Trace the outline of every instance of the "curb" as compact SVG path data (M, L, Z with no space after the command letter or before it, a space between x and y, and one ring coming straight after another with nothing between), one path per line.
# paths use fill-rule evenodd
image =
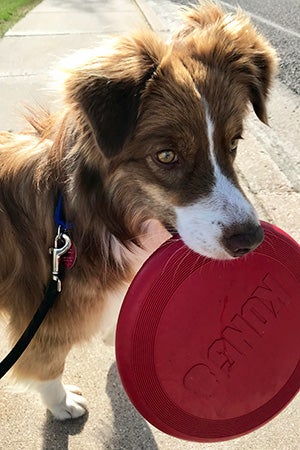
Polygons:
M167 33L169 30L163 22L157 15L147 1L143 0L133 0L137 7L138 8L145 19L147 23L151 29L159 34L163 33Z

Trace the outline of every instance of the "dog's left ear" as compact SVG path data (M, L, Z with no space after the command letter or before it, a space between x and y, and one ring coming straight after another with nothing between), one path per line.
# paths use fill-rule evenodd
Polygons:
M230 72L236 81L245 87L248 91L248 96L256 114L261 121L267 124L268 122L266 107L266 101L277 67L277 57L275 51L263 36L259 34L247 16L239 9L236 14L226 14L219 5L204 1L204 6L193 8L187 8L185 14L185 25L174 38L174 45L180 47L183 43L189 41L191 46L193 55L209 67L218 66L221 71Z
M241 11L232 19L233 23L237 22L237 30L233 32L233 37L236 47L235 52L240 55L232 64L232 69L236 72L237 80L247 87L249 94L249 99L257 116L263 123L268 124L268 118L266 106L266 102L269 92L271 86L277 70L277 56L275 50L261 34L259 34L248 18Z
M165 44L150 32L137 35L130 38L122 38L117 41L110 51L105 50L101 55L95 56L86 63L73 69L65 82L65 89L67 97L67 101L83 112L91 127L99 147L107 157L113 157L121 151L124 144L134 130L138 115L140 98L146 86L147 81L151 79L165 52Z

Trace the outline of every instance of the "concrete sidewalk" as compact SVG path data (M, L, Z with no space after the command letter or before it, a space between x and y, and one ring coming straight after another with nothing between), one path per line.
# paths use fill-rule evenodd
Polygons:
M300 400L299 396L278 416L259 430L236 440L215 444L200 444L177 440L156 430L141 417L127 399L119 380L114 360L114 349L103 345L99 338L91 343L73 350L68 359L64 379L66 383L79 385L89 403L89 415L75 421L57 422L44 409L36 395L29 393L24 395L11 392L5 379L0 383L0 450L34 450L38 449L49 450L89 450L209 450L235 450L298 450L300 446ZM163 34L167 34L167 29L144 0L64 0L45 0L10 30L0 42L0 129L19 130L22 126L22 119L17 119L22 102L33 104L38 102L45 106L55 101L53 93L48 91L49 71L62 57L80 48L94 47L105 35L130 32L135 28L151 26ZM262 218L275 221L284 228L292 232L296 238L300 239L299 228L299 196L289 190L288 182L276 165L269 161L266 155L259 152L257 138L250 133L246 145L252 145L254 150L249 157L245 151L240 164L241 173L250 194L257 205ZM0 358L4 356L6 351L4 338L0 333ZM255 176L248 180L246 174L249 164ZM295 211L292 215L283 214L289 209ZM283 204L281 210L278 198ZM266 172L260 173L262 166Z

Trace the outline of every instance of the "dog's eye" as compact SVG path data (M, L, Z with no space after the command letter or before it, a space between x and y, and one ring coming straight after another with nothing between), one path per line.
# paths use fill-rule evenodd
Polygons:
M238 145L239 141L240 138L241 140L241 137L237 137L239 138L232 139L232 142L231 140L229 151L234 154L237 150Z
M178 162L178 157L174 151L167 149L156 153L156 159L159 163L164 164L173 164L177 162Z

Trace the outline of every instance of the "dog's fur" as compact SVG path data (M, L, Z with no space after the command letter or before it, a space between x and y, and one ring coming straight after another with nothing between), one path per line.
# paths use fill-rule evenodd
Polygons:
M62 192L67 220L74 224L71 237L77 248L77 263L65 276L61 296L46 318L35 338L13 369L15 378L28 380L41 394L47 406L58 419L77 417L85 413L85 401L74 388L65 388L61 382L65 359L73 344L87 339L97 331L111 304L118 303L140 263L152 249L166 239L167 233L160 224L169 229L177 229L189 248L210 257L225 259L240 255L254 248L261 242L262 234L255 211L241 190L233 166L237 139L241 138L244 119L251 103L260 120L267 123L265 103L276 64L275 52L241 12L234 15L225 14L217 5L210 5L187 10L185 25L168 45L150 31L119 39L111 52L100 53L75 68L69 69L64 84L64 107L56 114L39 113L29 119L35 131L16 135L9 133L0 133L0 229L0 307L8 317L12 344L16 341L31 319L42 298L51 273L51 261L48 250L52 245L56 232L53 215L58 195ZM147 241L159 230L160 235L150 247ZM169 149L177 155L162 152Z

